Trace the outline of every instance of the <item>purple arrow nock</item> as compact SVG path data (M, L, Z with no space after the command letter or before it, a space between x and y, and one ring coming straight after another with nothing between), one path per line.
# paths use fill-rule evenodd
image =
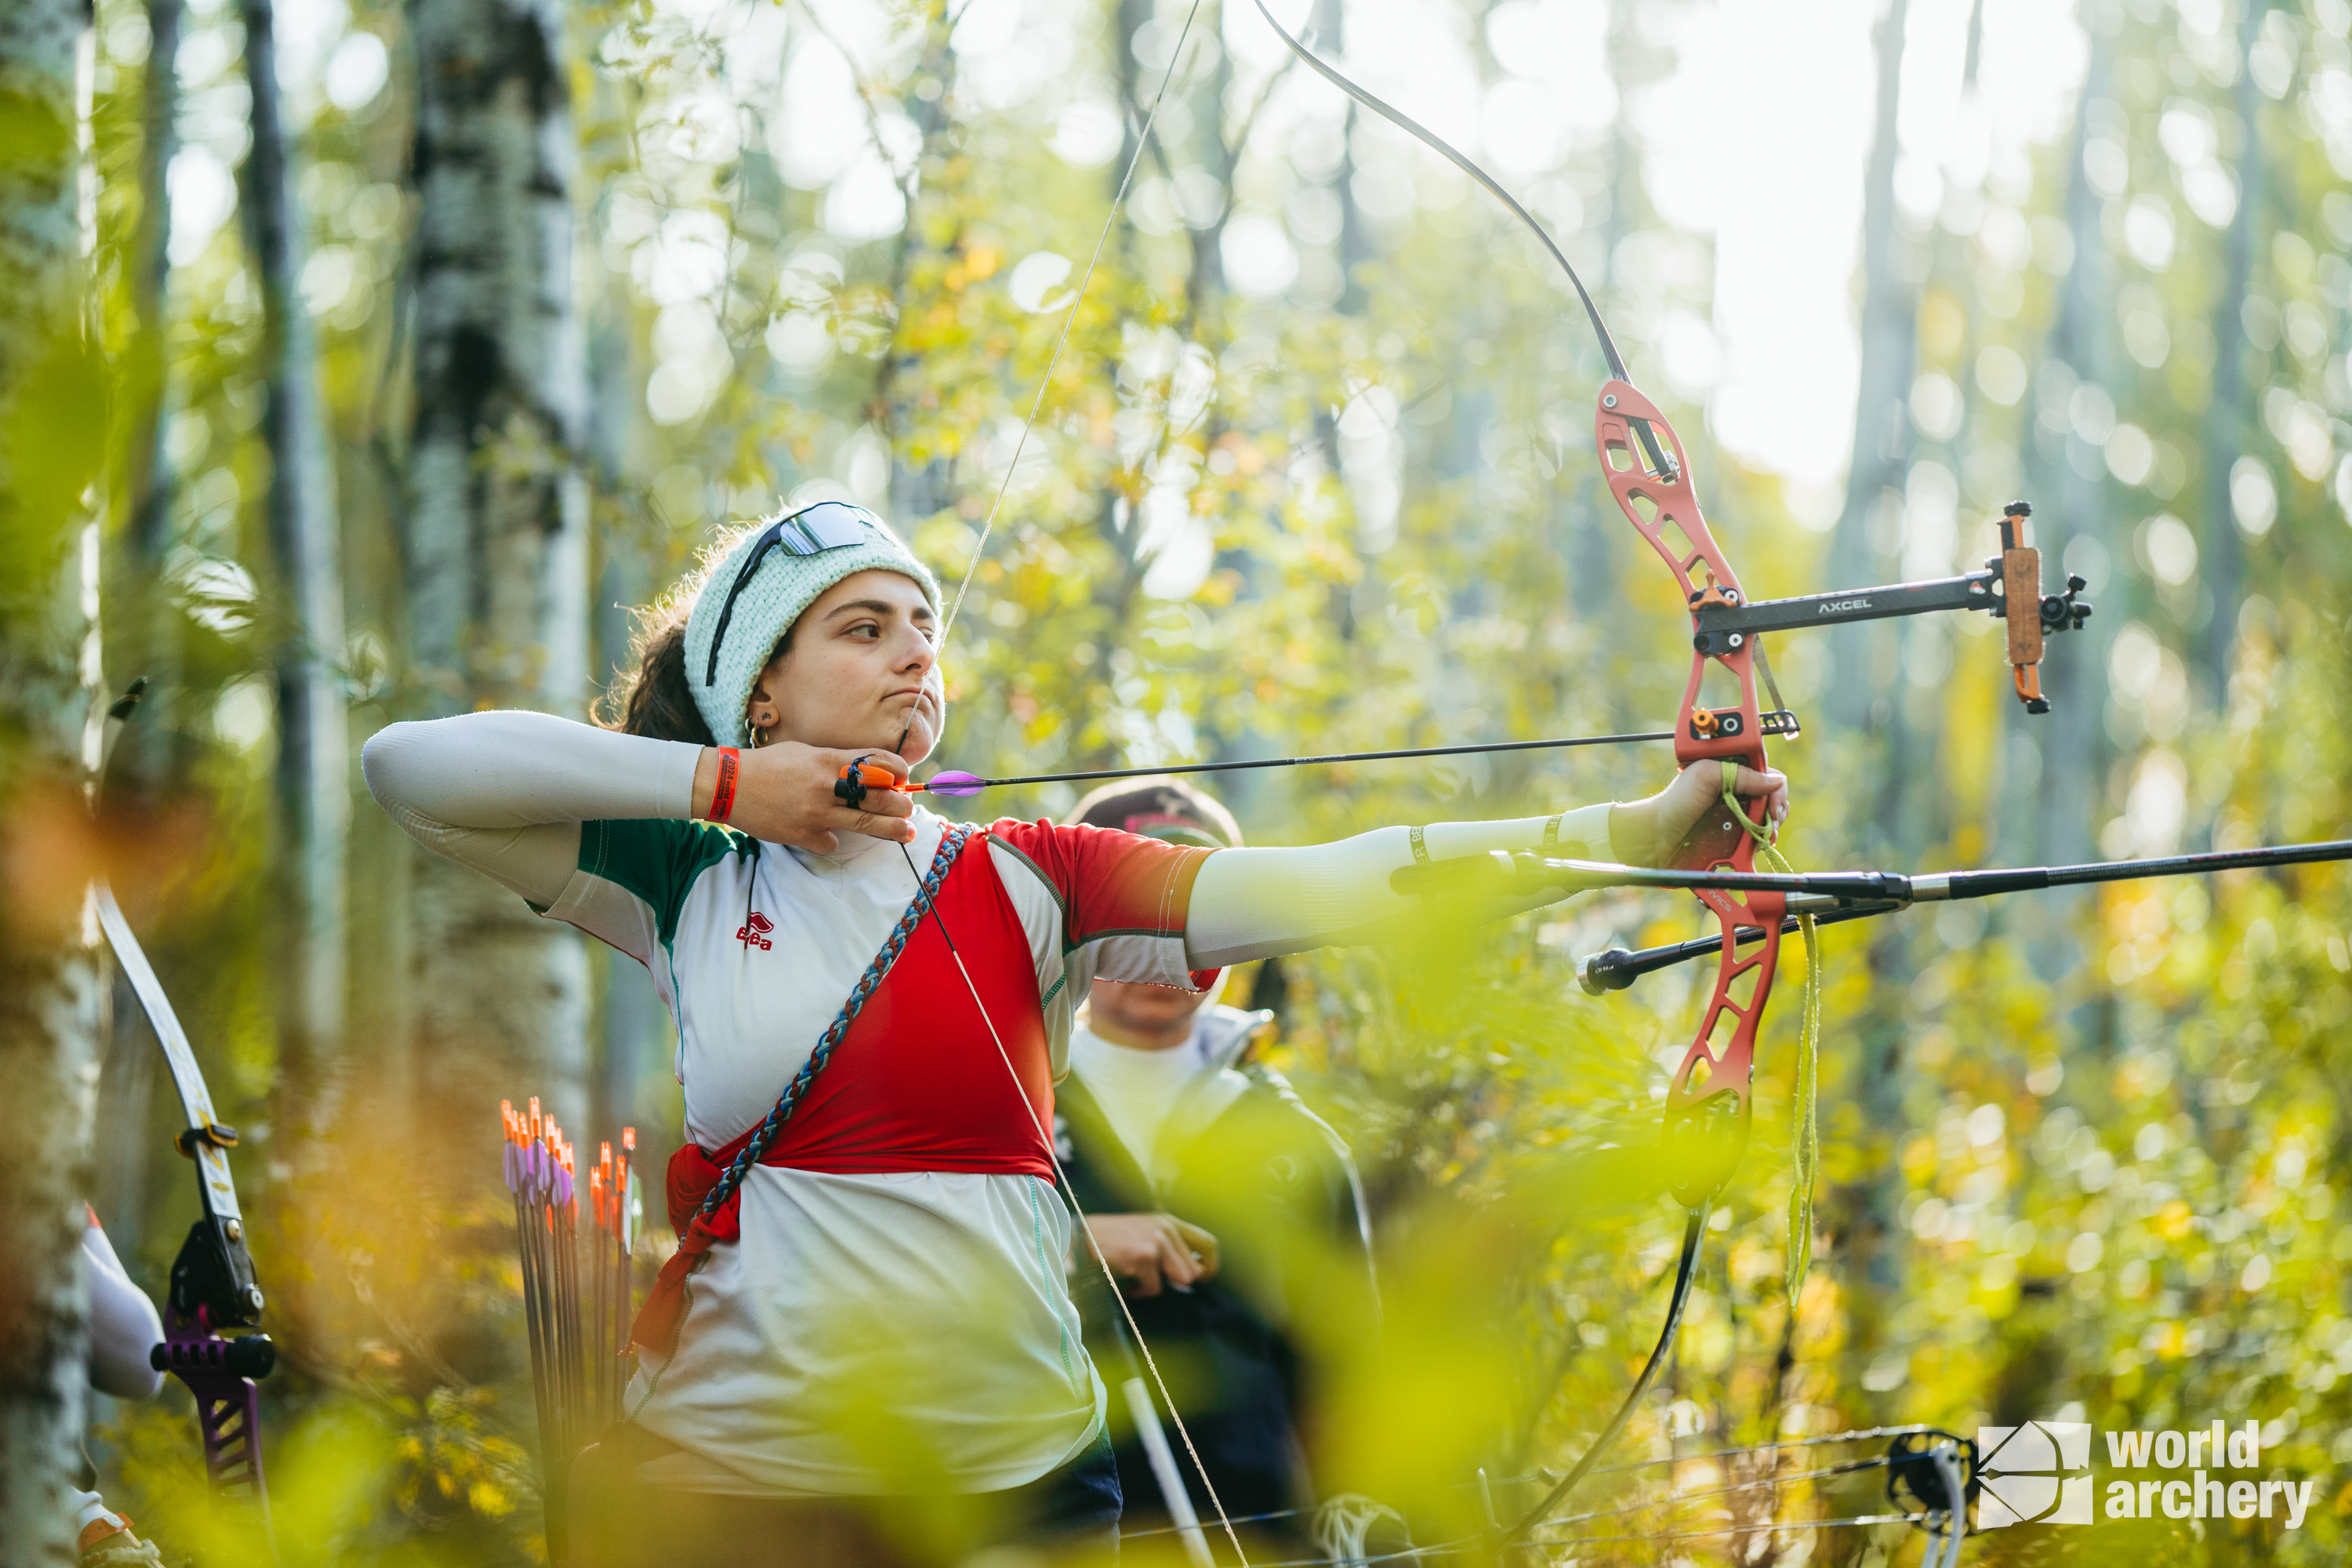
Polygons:
M949 770L937 774L923 786L927 792L940 795L957 797L977 795L986 786L988 782L966 772Z

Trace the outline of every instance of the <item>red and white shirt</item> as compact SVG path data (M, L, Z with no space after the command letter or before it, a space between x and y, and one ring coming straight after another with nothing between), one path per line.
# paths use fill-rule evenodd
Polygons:
M1037 1129L1052 1124L1052 1083L1066 1068L1072 1013L1094 977L1190 986L1183 935L1193 879L1208 852L1099 829L1003 820L973 837L942 887L937 910L964 962L961 971L934 921L924 921L805 1096L769 1157L744 1178L740 1244L717 1247L692 1279L675 1353L641 1370L627 1396L632 1418L682 1447L645 1478L701 1490L887 1494L940 1476L957 1490L994 1490L1032 1481L1082 1451L1098 1428L1105 1395L1084 1352L1065 1273L1072 1235ZM701 823L654 818L583 823L575 873L546 911L645 963L677 1022L688 1137L717 1150L764 1118L913 899L917 880L898 844L844 835L844 853L819 857ZM947 825L919 808L913 865L927 871Z
M1028 1110L932 922L911 940L783 1136L790 1167L754 1166L742 1187L740 1241L714 1247L693 1277L675 1353L644 1369L629 1397L632 1415L681 1447L646 1478L707 1491L841 1493L1016 1487L1080 1451L1097 1426L1103 1394L1078 1345L1064 1271L1069 1225L1048 1181L1031 1112L1050 1125L1050 1081L1062 1071L1072 1012L1096 977L1184 985L1189 963L1203 969L1317 947L1422 940L1432 911L1392 888L1391 873L1418 860L1537 848L1587 856L1610 842L1606 805L1540 818L1383 827L1329 844L1204 852L1098 830L1001 822L964 852L940 905L1029 1099ZM765 1117L904 912L918 881L896 844L843 835L844 852L820 858L691 821L699 747L610 732L542 713L485 711L386 727L362 751L368 787L409 836L646 963L677 1020L688 1135L703 1150L719 1150ZM1496 918L1550 900L1540 889L1445 911L1448 921ZM914 862L927 869L945 824L918 808Z

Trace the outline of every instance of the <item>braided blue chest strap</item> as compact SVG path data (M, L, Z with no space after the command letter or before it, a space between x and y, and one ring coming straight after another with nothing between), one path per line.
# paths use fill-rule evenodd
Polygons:
M779 1100L700 1204L698 1213L705 1216L717 1211L732 1198L747 1173L766 1152L869 998L874 994L931 907L948 874L974 831L966 824L950 824L915 896L850 993L839 1012Z

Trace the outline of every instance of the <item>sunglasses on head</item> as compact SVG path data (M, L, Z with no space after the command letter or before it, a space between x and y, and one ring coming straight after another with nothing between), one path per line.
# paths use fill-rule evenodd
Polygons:
M867 543L882 531L878 520L864 508L840 501L821 501L782 518L768 526L757 539L725 597L714 633L706 670L706 687L715 685L717 663L736 603L771 550L778 550L793 556L810 556L830 550Z

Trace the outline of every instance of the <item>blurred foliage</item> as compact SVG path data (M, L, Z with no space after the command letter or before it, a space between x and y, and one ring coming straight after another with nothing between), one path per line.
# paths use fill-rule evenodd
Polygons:
M950 649L949 762L981 773L1148 763L1647 728L1673 710L1687 632L1665 576L1603 506L1588 452L1599 357L1548 264L1477 191L1384 128L1273 87L1207 11L1056 362L1062 305L1087 266L1126 151L1183 14L1036 0L995 34L916 5L646 4L572 7L581 295L589 320L600 668L624 657L608 604L653 596L723 521L824 494L884 505L955 584L990 527ZM2094 582L2095 632L2053 643L2076 703L2029 735L2008 710L1994 627L1929 624L1891 631L1841 668L1820 644L1782 639L1782 689L1809 716L1853 682L1874 721L1843 734L1819 721L1781 754L1795 781L1799 866L2021 863L2074 836L2117 856L2342 832L2352 11L2329 0L2264 8L2242 33L2235 6L2089 0L2090 67L2075 125L1972 178L1947 170L1895 220L1917 289L1907 480L1872 514L1866 553L1888 571L1933 575L1985 552L1990 518L2028 481L2067 488L2043 542ZM2264 1423L2265 1466L2316 1482L2311 1520L2021 1530L1971 1546L1971 1562L2337 1562L2352 1478L2352 1227L2347 1222L2348 907L2329 867L1924 910L1824 933L1823 1235L1797 1311L1781 1280L1796 950L1763 1054L1755 1137L1723 1204L1678 1351L1616 1462L1931 1421L1971 1434L1979 1423L2084 1418L2101 1428L2198 1426L2214 1417ZM495 1136L490 1110L434 1101L431 1067L370 1023L403 984L400 868L410 847L375 813L353 837L353 1009L340 1122L320 1147L277 1135L281 872L268 655L279 613L263 542L257 301L233 216L247 130L232 8L192 5L168 311L142 321L130 286L142 195L137 186L145 20L133 0L100 0L94 133L114 474L131 483L137 431L157 419L174 474L167 542L110 538L107 668L168 669L135 774L203 830L158 839L157 867L126 895L189 1022L238 1152L285 1368L264 1388L279 1530L289 1563L509 1563L541 1556L527 1359L501 1210L438 1173L450 1142ZM1595 1002L1576 990L1574 960L1692 933L1689 906L1664 899L1589 900L1494 930L1286 961L1278 1063L1349 1132L1365 1166L1381 1226L1389 1331L1381 1345L1317 1347L1346 1370L1309 1436L1362 1489L1408 1510L1425 1541L1480 1530L1483 1466L1507 1514L1519 1477L1578 1454L1649 1352L1681 1217L1654 1155L1663 1076L1679 1056L1706 983L1697 965ZM343 655L356 742L402 711L399 474L411 395L404 358L412 198L404 11L355 0L289 46L310 228L303 295L334 425L352 632ZM1311 842L1392 822L1499 817L1629 795L1654 785L1659 757L1589 751L1370 765L1238 779L1228 795L1255 841ZM1645 145L1629 122L1574 142L1532 189L1639 366L1668 327L1710 309L1712 241L1663 220L1642 189ZM1700 384L1664 384L1730 553L1763 596L1831 587L1822 499L1715 447ZM201 1544L198 1474L183 1393L102 1426L109 1489L176 1547ZM193 1203L161 1092L105 1216L135 1275L156 1293ZM1612 1542L1591 1562L1916 1562L1921 1538L1898 1529ZM1871 1476L1622 1517L1657 1532L1875 1510ZM1612 8L1608 61L1623 92L1654 84L1710 8L1679 0ZM1794 1472L1779 1456L1607 1475L1583 1507ZM2210 398L2223 339L2242 343L2247 391L2219 479ZM2085 747L2088 819L2060 823L2048 781ZM1507 75L1475 6L1460 11L1480 71ZM143 1035L119 1031L109 1092L126 1093ZM1052 787L992 807L1049 815L1075 797ZM2069 319L2067 279L2098 274L2091 318ZM2230 285L2228 247L2243 232L2245 297Z

